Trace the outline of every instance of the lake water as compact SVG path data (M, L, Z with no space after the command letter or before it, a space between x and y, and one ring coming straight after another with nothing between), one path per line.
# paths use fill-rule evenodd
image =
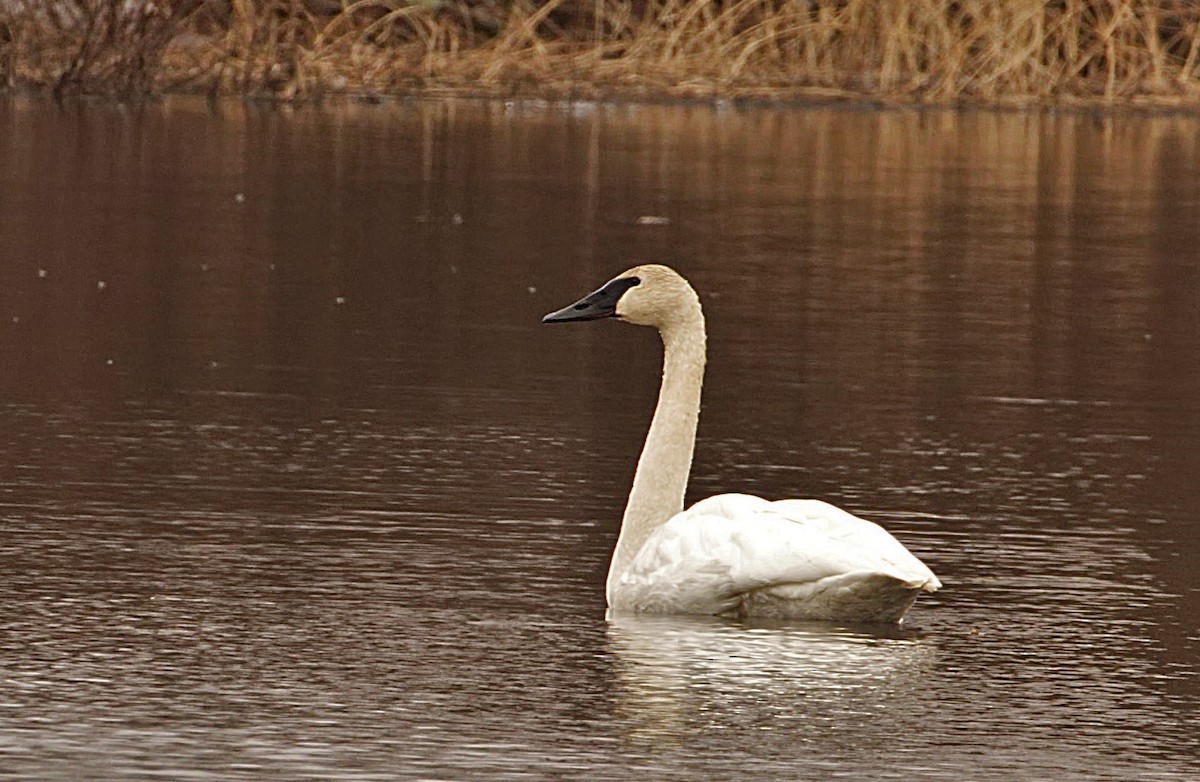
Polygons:
M1124 116L436 102L292 109L178 100L143 106L0 102L0 777L7 779L618 779L1195 780L1200 769L1200 118ZM902 630L669 618L605 618L602 579L657 388L660 349L653 333L612 322L543 328L538 320L638 261L668 261L693 280L709 315L710 367L689 500L722 491L823 498L884 524L941 576L945 590L919 600Z

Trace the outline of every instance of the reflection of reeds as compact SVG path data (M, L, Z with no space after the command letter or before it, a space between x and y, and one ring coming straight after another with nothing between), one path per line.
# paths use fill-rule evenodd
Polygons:
M138 0L10 0L0 11L0 74L3 79L67 89L126 91L190 89L303 97L329 92L400 92L433 87L489 93L740 95L767 97L864 97L929 102L1097 102L1138 99L1177 103L1200 99L1200 4L1173 0L654 0L189 0L155 4Z

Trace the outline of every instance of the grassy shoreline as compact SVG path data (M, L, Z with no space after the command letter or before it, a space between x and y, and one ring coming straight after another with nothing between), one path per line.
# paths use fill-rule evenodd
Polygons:
M192 92L306 102L341 95L370 99L417 94L634 100L683 99L775 103L854 102L891 105L1200 109L1200 4L1181 0L834 0L549 0L536 4L506 0L183 0L154 3L133 0L0 0L0 89L136 96Z

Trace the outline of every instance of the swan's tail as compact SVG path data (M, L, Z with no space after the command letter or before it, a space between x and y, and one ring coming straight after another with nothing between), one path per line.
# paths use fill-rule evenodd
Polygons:
M909 589L919 590L931 593L938 591L943 586L938 578L931 573L927 578L914 579L904 582L904 586Z

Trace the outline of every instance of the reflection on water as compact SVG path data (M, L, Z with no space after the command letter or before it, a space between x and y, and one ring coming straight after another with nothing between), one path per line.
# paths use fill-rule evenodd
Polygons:
M212 778L933 779L1190 779L1199 778L1200 486L1195 480L1200 419L1200 126L1194 118L827 110L789 112L454 102L296 110L183 101L141 106L13 103L0 111L0 743L0 779ZM654 335L613 323L545 333L538 318L637 260L670 260L697 284L710 322L710 366L690 500L718 491L822 497L883 523L943 578L947 590L920 600L903 633L813 625L754 626L716 620L603 617L603 573L659 379Z
M934 644L909 631L839 627L821 624L748 625L707 618L614 616L609 619L608 634L619 686L616 712L630 728L634 739L655 746L683 744L683 739L717 725L731 726L748 719L774 731L792 731L796 743L831 749L845 744L847 724L877 714L909 711L928 680L936 655ZM880 743L857 731L851 743L863 751L885 751L895 736L874 736Z

